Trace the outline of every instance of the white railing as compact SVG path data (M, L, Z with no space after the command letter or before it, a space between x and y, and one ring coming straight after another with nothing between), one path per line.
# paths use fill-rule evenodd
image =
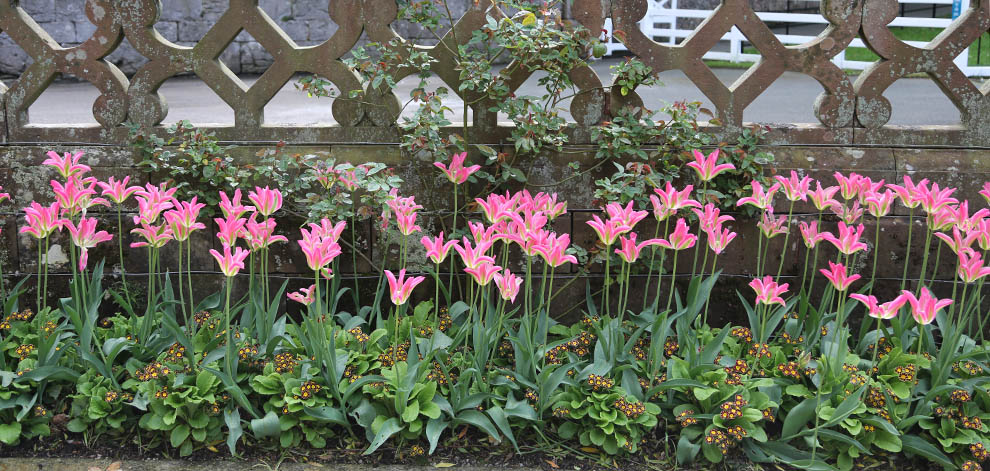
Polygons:
M673 45L692 34L693 30L677 28L677 19L705 19L711 15L711 10L683 9L677 7L677 0L651 0L647 15L639 24L641 31L649 37L663 39L662 43ZM760 58L759 54L744 52L744 44L748 41L738 28L734 27L721 38L728 43L728 50L713 50L706 53L704 59L721 60L736 62L754 62ZM804 24L809 25L825 25L829 23L821 14L770 12L757 12L758 17L764 22L787 23L793 26ZM949 18L931 18L898 16L890 25L896 27L924 27L947 28L954 19ZM965 49L954 61L967 76L990 76L990 66L983 66L969 63L969 49ZM902 4L951 5L956 12L968 9L971 0L898 0ZM832 59L834 63L845 69L863 70L873 62L848 60L845 50ZM817 36L794 34L778 34L777 38L785 45L798 45L813 40ZM617 51L624 51L625 47L612 36L612 20L608 19L605 26L609 38L606 44L609 55ZM849 48L866 48L861 39L857 38L850 43ZM929 43L920 41L906 41L910 46L924 47Z

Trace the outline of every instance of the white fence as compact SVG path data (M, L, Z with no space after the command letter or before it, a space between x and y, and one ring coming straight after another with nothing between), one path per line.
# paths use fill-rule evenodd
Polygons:
M662 40L665 44L675 45L692 33L691 29L678 29L678 19L704 19L711 15L711 10L683 9L677 7L677 0L651 0L647 15L639 24L641 30L649 37ZM722 41L728 42L728 50L712 50L705 54L704 59L721 60L736 62L754 62L761 58L759 54L744 52L744 46L748 41L738 28L734 27L722 37ZM793 27L801 25L827 25L828 21L821 14L770 12L757 12L758 17L764 22L787 23ZM897 27L923 27L946 28L954 20L950 18L930 18L907 16L899 16L889 25ZM969 48L954 61L967 76L990 76L990 66L983 66L969 63ZM898 0L902 4L920 4L932 6L945 5L953 6L955 11L964 11L969 8L970 0ZM846 50L834 57L833 62L844 69L863 70L873 62L846 60ZM777 38L785 45L797 45L813 40L816 36L796 34L778 34ZM624 46L613 37L611 20L607 20L605 27L609 39L607 43L608 53L625 50ZM850 43L849 48L866 48L861 39L857 38ZM910 46L924 47L929 43L917 41L906 41Z

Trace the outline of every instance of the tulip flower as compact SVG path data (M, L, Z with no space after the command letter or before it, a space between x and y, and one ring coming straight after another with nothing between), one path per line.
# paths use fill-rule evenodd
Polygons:
M160 248L164 246L169 241L175 239L171 229L167 224L153 225L142 221L139 228L133 229L129 232L137 234L144 238L144 241L130 243L130 247L135 248L141 247Z
M980 234L979 232L969 232L964 238L962 233L958 227L953 227L953 233L952 237L944 233L940 232L935 233L935 236L944 241L955 254L959 254L970 249L974 242L979 238Z
M10 198L10 194L5 192L0 192L0 203L1 203L9 199ZM0 190L2 190L2 186L0 186Z
M135 197L138 202L138 215L134 217L134 223L137 224L143 223L152 224L156 223L160 214L164 211L173 208L173 196L177 188L168 189L167 184L163 183L158 186L153 185L149 183L143 188L135 192Z
M278 190L272 190L267 186L264 188L256 187L254 191L250 191L247 198L253 203L257 212L266 217L269 217L276 212L282 207L283 199L282 193Z
M60 218L61 210L59 203L55 202L47 207L32 201L29 207L24 208L26 218L27 226L20 228L19 232L28 234L38 239L42 239L48 237L56 230L61 231L64 224L69 221Z
M342 253L340 245L329 238L322 238L314 235L305 229L300 229L303 238L297 241L306 258L308 267L315 272L321 272L338 256Z
M970 249L965 249L958 252L959 264L957 273L961 280L967 283L972 283L990 274L990 267L985 267L983 260L981 255Z
M885 180L881 179L879 182L874 182L868 177L863 176L859 181L858 201L862 204L866 204L866 200L869 196L879 192L885 185Z
M701 204L697 201L690 198L693 189L693 185L687 185L683 190L677 191L668 180L664 190L658 188L654 189L657 198L654 202L654 198L651 194L651 201L653 201L655 207L660 206L669 211L675 212L681 209L688 208L701 208ZM661 220L664 218L657 218Z
M638 258L643 248L654 245L660 245L661 239L651 239L638 244L636 243L637 235L636 233L632 233L627 237L624 236L620 238L620 244L621 248L615 250L615 253L619 255L626 263L634 263Z
M633 208L634 202L630 201L624 208L618 203L611 203L606 206L605 210L611 219L616 219L622 223L622 225L627 226L631 229L640 221L645 218L648 214L646 211L635 211Z
M721 255L730 242L737 236L737 233L733 232L728 229L723 229L720 223L707 232L708 236L708 244L710 249L717 255Z
M757 225L763 234L769 239L773 238L779 235L788 233L788 229L784 227L788 220L787 216L781 216L777 219L774 215L772 207L769 207L763 214L761 220Z
M479 263L474 267L465 268L464 271L470 275L479 286L487 286L498 272L502 270L502 267L494 265L493 261L485 260Z
M840 188L840 193L845 200L851 200L857 197L861 188L860 183L863 177L857 173L852 173L847 177L838 172L834 172L834 176Z
M842 253L846 255L851 255L867 248L866 244L860 241L865 230L865 226L860 224L856 227L848 226L843 222L838 222L838 230L839 236L837 237L831 233L825 232L820 235L821 239L831 243Z
M334 225L328 218L321 219L319 224L313 223L309 223L310 230L313 237L316 237L329 239L333 242L338 242L347 225L347 221L340 221Z
M706 157L703 153L697 150L693 150L693 154L695 161L687 163L687 166L695 169L701 181L706 182L710 181L723 172L736 169L733 164L724 164L716 165L721 151L717 149Z
M954 300L948 299L937 299L926 287L922 287L921 293L921 297L915 297L914 293L906 290L901 291L904 298L911 304L913 318L921 325L927 325L933 322L939 310L952 304Z
M220 191L219 193L221 201L219 205L225 217L232 220L239 218L245 213L255 211L254 206L241 205L242 194L240 189L235 189L232 198L228 196L226 192Z
M985 182L983 188L979 193L979 194L983 196L987 204L990 205L990 182Z
M950 212L955 226L964 231L968 232L974 230L984 220L990 215L990 211L986 208L982 208L971 215L969 213L969 205L968 200L965 200L953 209L951 206L946 206L944 210Z
M821 186L821 182L816 182L817 190L810 190L806 193L815 206L819 211L823 211L835 205L839 204L837 200L834 199L834 195L839 191L839 187L835 186L824 188Z
M444 234L442 231L438 237L432 239L425 236L421 238L421 242L426 250L427 255L434 263L439 264L444 261L447 257L451 248L457 245L457 241L455 239L444 243Z
M816 247L817 243L822 240L822 235L818 230L818 221L813 221L809 223L800 222L799 227L802 237L807 248L811 249Z
M957 190L954 188L949 188L941 189L937 183L933 183L930 188L926 185L920 183L917 187L917 197L923 210L929 214L933 213L946 206L958 204L958 200L950 196Z
M677 221L675 229L666 240L662 239L657 239L655 244L664 248L678 251L693 247L697 240L697 236L690 233L687 225L684 219L681 218Z
M927 215L926 219L926 223L929 229L933 231L946 231L956 226L956 219L955 208L948 206L944 206Z
M887 320L895 318L898 315L900 308L908 301L903 295L899 296L892 301L883 304L879 304L875 296L855 293L849 295L850 298L855 299L867 306L869 316L881 320Z
M868 210L872 216L879 218L887 215L890 211L893 203L896 198L896 194L889 189L883 192L873 192L868 194L865 200Z
M719 226L726 222L735 220L734 217L728 215L720 216L720 209L713 204L710 203L705 205L704 210L693 208L692 211L699 217L699 225L702 230L707 232L718 226Z
M241 247L236 247L232 252L231 246L224 244L222 254L213 248L209 252L215 258L219 265L222 273L229 278L237 275L239 271L245 268L244 260L250 255L248 251Z
M833 211L841 220L847 224L855 224L861 219L864 213L864 210L861 206L858 200L854 200L851 205L836 204L831 207Z
M913 209L917 207L921 204L919 189L921 187L927 187L928 180L926 179L921 180L918 184L915 184L910 177L910 176L906 175L903 177L904 185L887 184L887 188L893 190L905 207Z
M422 230L416 223L417 213L415 212L424 207L415 203L414 197L397 197L397 191L390 192L394 199L389 200L386 204L396 216L397 225L401 234L408 236L416 232Z
M467 268L475 268L481 263L488 261L494 262L493 258L485 254L492 245L492 242L484 243L480 242L473 246L465 236L460 243L452 247L458 252L461 257L462 261Z
M297 292L288 293L287 298L300 303L307 306L315 302L315 285L311 285L307 288L302 288Z
M245 225L245 228L242 233L248 243L250 250L255 251L268 248L273 244L277 242L288 242L288 238L282 235L273 235L277 224L274 219L268 218L261 222L257 222L256 217L258 213L253 213Z
M851 275L847 275L847 269L844 265L834 263L830 261L829 262L830 269L820 269L820 271L831 283L836 290L842 292L846 291L853 282L862 277L857 274Z
M787 199L792 202L801 201L807 201L808 194L812 180L810 177L799 178L797 172L792 169L790 178L786 178L782 176L778 175L774 177L780 184Z
M107 182L96 182L102 189L102 196L109 196L111 200L120 205L136 192L142 189L140 186L127 186L131 177L125 176L122 181L117 181L114 177L110 177Z
M102 198L90 198L98 192L92 187L96 185L94 180L89 186L84 186L84 182L71 175L64 184L52 179L50 182L57 201L65 213L70 217L85 211L94 204L100 204L105 206L109 206L109 202Z
M788 291L789 283L780 284L776 283L771 276L765 276L762 280L757 278L752 280L749 285L755 292L757 296L755 300L756 304L764 304L766 305L775 304L786 305L781 295Z
M623 224L620 220L610 218L604 222L597 215L593 215L591 220L586 223L591 226L605 246L611 246L620 235L630 231L631 227Z
M559 236L551 235L540 244L536 245L533 249L535 253L541 256L546 264L553 268L557 268L565 263L577 264L577 258L573 255L567 254L566 251L570 243L570 237L567 233Z
M91 168L78 162L84 152L80 151L73 154L67 151L62 157L56 151L50 151L46 154L50 157L41 164L55 167L63 179L68 179L73 176L89 172Z
M514 212L517 201L517 197L509 197L508 194L504 196L493 193L488 195L487 199L476 198L475 201L481 209L489 223L492 224L509 218L511 213Z
M217 236L223 244L234 246L239 238L243 237L247 220L243 218L232 218L228 217L227 219L219 218L213 218L218 227Z
M197 202L197 197L193 197L191 201L185 202L179 202L175 209L166 212L164 216L173 234L175 240L182 242L187 240L193 231L207 228L204 224L197 222L201 209L205 207L205 204Z
M765 191L759 181L753 180L751 183L753 195L749 197L745 197L738 200L736 206L742 206L746 204L752 205L762 210L766 210L772 206L774 195L781 187L780 183L776 183Z
M386 270L385 273L390 289L390 297L393 304L397 306L405 304L408 300L414 288L426 279L422 276L417 276L406 279L406 269L401 269L397 278L391 271Z
M452 160L449 167L440 162L435 162L434 166L440 169L447 177L450 182L459 185L465 183L470 176L482 167L479 165L464 167L464 162L467 156L466 152L452 155Z
M93 218L82 217L77 225L70 221L65 221L65 226L70 235L73 244L81 249L80 258L78 264L79 271L82 271L86 269L88 258L88 250L100 243L112 240L113 236L105 231L96 231L97 220Z
M493 275L493 279L498 289L503 300L514 303L520 289L523 279L513 274L506 268L502 273L497 273Z

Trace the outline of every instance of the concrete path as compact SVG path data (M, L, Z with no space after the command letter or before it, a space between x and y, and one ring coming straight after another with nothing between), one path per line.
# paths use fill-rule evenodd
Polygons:
M817 123L812 108L814 100L824 90L815 80L803 74L787 73L780 78L745 111L745 121L768 123ZM959 112L930 79L900 79L885 93L893 108L890 124L907 125L934 125L955 124L959 122ZM184 119L200 124L214 123L229 124L233 122L233 111L202 82L195 78L181 77L168 80L160 89L170 106L166 122L173 122ZM99 92L89 83L60 82L54 84L39 97L29 110L31 121L38 124L79 123L94 123L91 107ZM303 125L333 122L328 99L310 98L296 87L292 79L266 107L266 124L292 124ZM679 71L670 71L660 75L663 86L640 90L648 107L657 108L664 102L685 101L703 101L710 110L711 105L702 93ZM739 69L718 69L714 72L726 85L733 82L745 72ZM593 67L601 77L611 77L610 66L623 59L608 59L594 62ZM419 83L413 76L400 82L397 93L401 100L408 100L410 90ZM463 104L458 100L449 100L448 106L454 110L450 119L456 123L460 121ZM533 76L517 94L538 94L537 79ZM245 84L252 84L258 77L243 77ZM438 80L432 80L430 90L441 84ZM410 106L404 111L408 116L412 111Z

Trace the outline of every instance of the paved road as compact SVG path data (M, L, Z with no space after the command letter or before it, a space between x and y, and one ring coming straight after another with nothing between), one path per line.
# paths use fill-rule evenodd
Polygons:
M769 123L816 123L811 104L823 89L814 79L802 74L787 73L779 79L745 111L745 121ZM892 125L958 124L960 114L933 82L927 79L903 79L896 82L885 94L893 106ZM161 90L169 105L168 123L186 119L198 124L213 123L233 123L233 111L204 84L196 78L179 77L166 81ZM58 82L44 92L29 110L31 121L40 124L75 123L95 123L90 109L99 92L89 83ZM276 96L266 109L266 124L309 124L333 122L327 99L309 98L290 81ZM659 108L659 103L698 99L711 107L704 95L678 70L660 74L664 86L640 90L648 107ZM718 69L714 72L725 83L730 84L743 74L743 69ZM608 59L592 64L601 77L610 77L609 67L621 59ZM406 98L419 79L409 78L399 83L398 97ZM463 104L458 99L447 104L454 110L452 121L459 121ZM536 78L530 78L519 93L536 94ZM244 77L245 84L253 83L256 77Z

